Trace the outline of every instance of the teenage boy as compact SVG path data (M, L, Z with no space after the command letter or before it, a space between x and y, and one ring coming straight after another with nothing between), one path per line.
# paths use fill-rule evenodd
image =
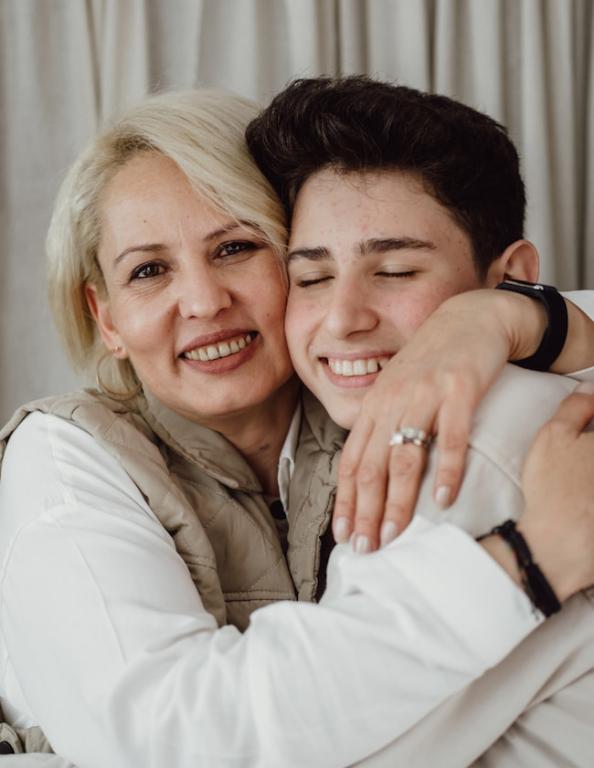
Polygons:
M338 424L350 430L364 398L384 364L402 348L425 319L446 299L473 289L492 288L506 280L507 289L543 297L550 328L530 363L546 371L563 347L564 304L555 292L523 285L538 280L538 256L534 246L523 238L525 198L517 154L504 129L485 115L449 99L360 78L299 80L284 90L248 129L248 144L259 165L285 203L292 225L287 263L290 281L286 326L290 351L298 374ZM594 611L592 593L576 595L570 609L545 624L502 664L375 758L369 764L468 765L483 755L480 764L557 766L561 764L589 765L594 734L594 677L592 662ZM445 513L436 508L428 481L422 485L417 512L436 519L442 514L478 537L521 511L522 500L519 480L523 457L534 436L575 382L508 366L479 410L471 439L467 475L458 501ZM428 444L424 423L404 423L394 436L407 452L423 452ZM372 527L355 535L354 547L363 553L377 544ZM395 535L394 520L386 519L381 531L382 542ZM484 296L484 312L505 294L494 292ZM580 310L569 304L570 324ZM306 397L304 419L313 407Z

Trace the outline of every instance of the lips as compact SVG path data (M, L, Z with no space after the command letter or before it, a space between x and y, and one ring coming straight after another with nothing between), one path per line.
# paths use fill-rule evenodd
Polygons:
M253 332L242 334L237 334L226 338L220 341L213 340L209 343L194 346L183 352L181 356L186 359L196 361L207 362L216 360L230 356L238 353L252 343L257 334Z
M375 356L373 357L365 357L353 359L347 359L331 357L326 358L327 364L335 375L348 377L359 376L364 376L377 373L386 365L390 358L389 356Z
M329 352L325 355L315 355L333 379L340 378L356 378L368 376L372 377L381 371L393 356L395 351L377 350L349 352Z
M254 331L240 333L226 334L219 334L219 340L209 339L209 343L191 344L179 357L180 362L189 370L197 373L215 376L231 373L239 369L256 355L260 346L261 338L259 333ZM202 343L205 337L201 337Z
M343 353L330 353L326 356L316 356L326 377L332 385L344 390L357 389L365 389L372 385L378 375L395 353L383 350L379 351Z

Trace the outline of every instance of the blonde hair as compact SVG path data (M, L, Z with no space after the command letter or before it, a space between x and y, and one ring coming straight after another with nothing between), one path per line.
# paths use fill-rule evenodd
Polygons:
M100 210L102 192L115 173L133 156L146 151L158 152L174 161L187 177L195 190L217 209L239 220L254 222L280 257L286 244L287 232L284 212L273 190L258 170L247 149L244 134L247 123L259 113L257 105L238 96L218 90L203 89L165 93L150 97L124 114L90 143L70 169L58 193L46 241L50 306L58 329L74 368L89 371L106 354L86 301L85 286L90 283L104 291L105 283L96 257L101 237ZM118 361L110 357L104 364L101 376L108 390L129 390L139 383L128 360Z

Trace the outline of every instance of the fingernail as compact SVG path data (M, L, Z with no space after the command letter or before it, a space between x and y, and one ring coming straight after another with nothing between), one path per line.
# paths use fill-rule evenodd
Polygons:
M451 492L451 490L449 486L442 485L437 488L435 495L435 500L438 506L443 509L447 507L449 503Z
M575 392L586 394L590 394L588 395L594 394L594 382L587 381L583 381L576 387Z
M386 545L392 541L396 536L398 532L398 529L394 521L387 521L382 524L380 532L380 543L382 547Z
M334 522L333 527L333 531L334 537L337 543L345 543L349 540L350 524L349 518L345 517L338 517Z
M370 546L369 540L367 536L363 535L357 535L354 539L354 551L359 554L364 554L369 552Z

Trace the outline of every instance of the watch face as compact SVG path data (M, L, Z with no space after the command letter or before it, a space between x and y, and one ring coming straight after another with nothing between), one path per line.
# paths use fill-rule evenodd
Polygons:
M497 285L496 288L510 291L534 297L543 296L549 294L560 295L556 287L550 285L539 283L535 283L514 279L506 279Z
M517 289L519 293L520 292L535 290L540 290L542 291L549 287L539 283L531 283L531 282L513 279L507 279L500 284L501 288L502 287L508 286L513 289Z

